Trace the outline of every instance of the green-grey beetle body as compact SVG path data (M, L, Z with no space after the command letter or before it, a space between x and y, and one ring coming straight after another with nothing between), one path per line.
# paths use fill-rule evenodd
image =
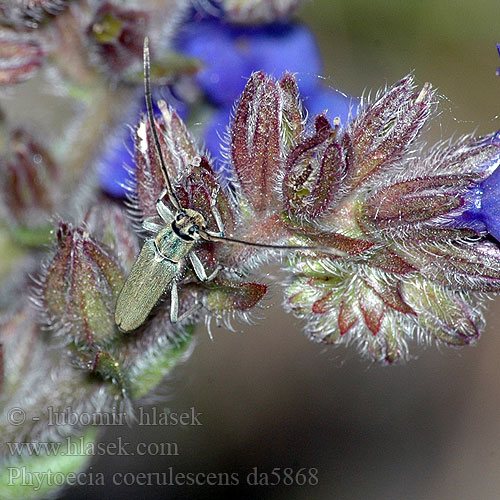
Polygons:
M147 230L158 233L156 237L147 239L144 244L138 257L133 266L130 274L118 297L115 313L115 322L121 331L130 331L139 327L147 318L151 310L170 286L171 290L171 319L173 323L179 321L176 279L180 276L184 258L189 257L196 274L200 280L204 281L208 279L201 263L195 254L191 252L194 243L199 239L198 232L200 228L205 228L206 224L204 217L197 211L189 209L184 209L178 212L174 217L163 202L162 195L157 203L157 211L166 225L162 226L155 223L148 219L143 223L143 227Z
M145 321L149 313L180 271L181 267L180 261L172 258L164 258L158 251L155 240L151 238L145 242L126 282L121 291L116 305L115 318L116 323L122 331L128 331L136 329ZM192 243L179 242L176 249L177 258L181 259L188 253ZM173 231L167 228L162 231L167 239L172 239ZM169 248L164 247L159 251L164 252Z

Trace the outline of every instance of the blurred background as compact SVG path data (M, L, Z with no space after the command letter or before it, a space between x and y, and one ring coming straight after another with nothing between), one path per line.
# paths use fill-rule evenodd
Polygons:
M201 326L193 354L165 383L156 406L176 412L200 411L202 426L157 426L109 427L101 440L115 442L120 436L125 442L177 443L179 456L94 457L91 472L104 472L109 479L114 472L162 472L171 467L177 472L238 472L241 484L253 468L269 473L275 468L317 468L317 486L148 487L132 486L81 487L65 490L64 499L182 498L339 499L500 499L500 301L492 301L487 318L488 327L477 347L460 350L412 347L411 351L419 356L404 365L381 368L360 359L354 350L324 348L305 339L299 322L280 310L279 271L270 268L269 282L275 282L273 297L256 326L240 326L242 335L215 328L213 342ZM426 137L431 142L471 132L488 133L500 128L500 79L494 72L500 64L494 43L500 40L500 4L495 0L476 2L444 0L312 0L298 15L317 35L324 62L324 77L328 85L356 96L394 82L413 70L419 84L430 80L443 96L439 113Z

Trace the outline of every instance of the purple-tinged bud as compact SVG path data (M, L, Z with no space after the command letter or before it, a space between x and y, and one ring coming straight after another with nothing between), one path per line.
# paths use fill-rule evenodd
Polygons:
M283 77L277 82L281 100L280 121L281 145L283 155L285 155L292 149L293 149L302 138L302 134L304 130L305 118L298 88L295 78L290 73L285 73ZM219 165L226 165L228 160L227 155L227 148L228 136L227 131L228 125L232 123L233 108L232 105L225 105L215 110L206 123L204 130L204 139L205 147L212 157L219 161ZM220 168L221 173L228 175L227 169Z
M54 16L64 11L68 3L66 0L30 0L29 2L12 0L4 3L0 8L0 24L4 23L14 27L21 27L24 25L30 28L37 28L39 24L46 16Z
M487 292L497 292L500 288L500 248L495 244L485 240L477 241L472 244L467 241L429 241L415 241L411 243L396 244L397 251L402 254L405 259L419 269L420 273L428 279L442 285L465 290Z
M87 30L87 35L94 45L102 60L112 73L122 72L133 64L142 60L143 41L147 33L148 28L149 16L146 11L122 8L110 2L106 2L97 11Z
M29 35L18 33L8 29L0 28L0 86L11 85L19 83L32 77L44 62L45 52L39 42Z
M231 150L233 163L241 188L246 199L256 212L264 211L272 205L274 197L273 190L276 174L282 170L283 159L281 154L280 117L281 98L276 83L259 72L253 74L249 80L240 98L236 111L231 133Z
M79 228L75 229L64 223L60 223L56 235L57 244L55 254L47 266L41 281L40 297L46 317L46 323L59 334L66 335L69 343L73 342L79 345L102 345L113 339L117 331L114 320L114 308L119 293L124 283L123 271L108 247L93 238L84 230Z
M18 129L11 132L7 157L2 160L8 175L5 191L6 203L12 215L24 214L30 210L34 212L41 210L47 213L53 212L54 204L53 200L54 194L48 190L57 182L59 175L58 170L53 160L46 150L35 141L32 136L22 129Z
M377 230L389 230L400 231L406 229L411 230L416 223L431 222L465 205L465 196L479 178L479 174L465 174L463 175L438 175L426 178L418 178L393 184L376 191L365 201L363 215L361 221Z
M61 198L60 187L60 171L51 156L34 138L22 129L17 129L11 133L6 153L0 161L2 179L1 188L3 205L11 223L14 236L22 243L37 246L47 243L48 229L49 220Z
M374 102L362 109L353 123L349 126L348 133L352 147L347 164L346 178L344 182L345 189L350 190L377 174L392 167L410 147L424 125L434 106L434 93L431 89L430 84L426 84L418 94L414 92L413 78L409 76L387 90Z
M144 218L157 215L156 204L165 184L149 123L143 118L136 129L135 146L135 159L137 167L135 172L136 184L137 205ZM164 102L160 101L159 105L163 118L163 122L156 125L163 157L172 182L176 179L178 173L189 171L191 165L200 163L200 158L197 153L194 141L178 114L167 106Z
M324 115L318 115L315 120L315 135L302 140L288 155L285 167L285 174L283 180L283 192L285 208L291 218L304 217L316 217L328 208L339 188L345 165L340 144L334 142L336 131L332 128Z
M213 282L208 283L204 286L208 289L205 299L205 305L209 310L218 315L225 313L242 312L246 312L255 307L267 292L267 285L259 283L249 283L235 282L227 280L218 279Z

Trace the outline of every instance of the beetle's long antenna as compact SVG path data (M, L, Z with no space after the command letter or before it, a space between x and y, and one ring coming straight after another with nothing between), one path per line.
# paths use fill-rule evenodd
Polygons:
M201 238L207 241L218 242L225 242L231 244L245 246L250 246L258 248L262 248L276 250L294 250L298 251L303 250L313 250L341 257L345 257L349 255L345 252L330 247L318 246L278 245L259 243L214 235L204 230L199 229L199 233Z
M143 56L144 58L144 77L145 97L148 117L153 135L155 147L160 163L163 176L165 180L167 193L170 203L178 210L182 210L182 207L173 189L165 162L162 154L154 117L152 101L152 97L150 81L150 62L149 41L148 37L145 37L144 42Z

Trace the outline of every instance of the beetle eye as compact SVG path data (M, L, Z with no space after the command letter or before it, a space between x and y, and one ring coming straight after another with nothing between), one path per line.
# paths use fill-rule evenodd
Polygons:
M185 217L186 217L186 214L183 212L178 212L176 216L176 221L179 222Z
M194 225L190 227L188 231L189 234L192 235L199 230L198 226L196 225Z

